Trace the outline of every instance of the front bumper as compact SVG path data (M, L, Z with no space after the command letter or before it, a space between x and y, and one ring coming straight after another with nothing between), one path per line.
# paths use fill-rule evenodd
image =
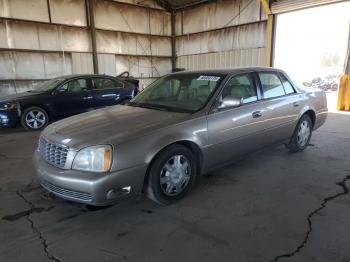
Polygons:
M17 110L15 109L13 110L1 110L0 113L0 126L5 127L15 127L19 122L19 114Z
M143 188L144 178L147 168L146 164L114 172L104 174L102 173L94 173L71 170L66 170L55 167L49 164L43 159L38 151L36 151L33 157L33 161L35 168L37 177L42 187L61 198L72 201L97 206L103 206L115 203L117 201L131 196L140 194Z

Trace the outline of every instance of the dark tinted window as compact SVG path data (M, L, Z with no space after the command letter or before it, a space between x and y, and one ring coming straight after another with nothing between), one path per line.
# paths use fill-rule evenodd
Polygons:
M280 73L280 76L285 90L286 94L290 94L295 93L294 89L290 82L285 76L284 74Z
M95 89L104 89L119 88L123 87L123 84L118 81L107 78L93 78L92 81L94 90Z
M69 93L72 93L86 91L87 89L87 83L86 79L75 79L77 80L72 80L68 82L61 87L60 86L60 90L62 90Z
M261 72L259 75L260 80L264 94L264 98L270 98L277 97L285 95L285 92L282 84L278 76L274 73L270 73Z
M257 101L258 99L256 89L253 81L250 75L249 74L245 74L243 75L235 76L228 82L223 90L222 95L222 99L229 96L234 98L243 99L243 103L247 103Z
M58 85L59 85L61 81L62 83L64 80L64 79L56 78L46 81L38 86L38 87L33 90L35 92L49 91L52 90Z

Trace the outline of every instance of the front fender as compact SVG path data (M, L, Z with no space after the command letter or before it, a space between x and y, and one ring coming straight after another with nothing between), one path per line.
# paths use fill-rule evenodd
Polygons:
M116 146L116 158L114 162L117 164L113 167L117 170L145 164L149 165L153 159L161 150L170 145L180 141L188 141L196 144L200 148L204 147L207 143L208 140L206 116L194 119L153 131L153 132L137 138L127 141Z

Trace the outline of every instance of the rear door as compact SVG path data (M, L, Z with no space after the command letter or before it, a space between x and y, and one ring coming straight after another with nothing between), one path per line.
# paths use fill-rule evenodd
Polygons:
M115 105L121 102L124 98L124 93L123 91L124 87L124 83L113 78L103 77L93 77L92 80L92 88L93 102L94 108L98 108L108 106Z
M291 83L283 74L276 71L265 71L263 72L258 72L257 74L262 92L263 96L263 100L266 110L265 114L266 120L266 142L270 144L282 141L290 138L292 135L297 122L301 104L302 95L296 93Z
M233 160L238 157L264 146L263 133L265 126L265 107L257 87L255 78L252 73L243 73L232 77L225 85L219 97L218 102L228 96L241 99L242 105L238 107L225 109L221 110L216 106L211 114L208 115L208 129L210 148L209 147L210 157L210 163L206 168L212 168L216 166Z
M65 82L54 91L53 98L52 107L55 113L59 117L65 117L81 113L86 112L93 109L92 100L92 95L90 90L90 79L85 77L68 80Z

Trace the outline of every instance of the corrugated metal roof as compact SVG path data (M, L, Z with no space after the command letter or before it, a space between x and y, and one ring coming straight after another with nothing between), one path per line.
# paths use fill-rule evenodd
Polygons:
M327 4L337 3L341 2L345 2L345 0L277 0L272 3L271 9L272 13L280 13L293 11L307 8L314 7Z
M177 9L193 5L206 2L208 2L211 0L158 0L158 2L162 2L174 9Z

